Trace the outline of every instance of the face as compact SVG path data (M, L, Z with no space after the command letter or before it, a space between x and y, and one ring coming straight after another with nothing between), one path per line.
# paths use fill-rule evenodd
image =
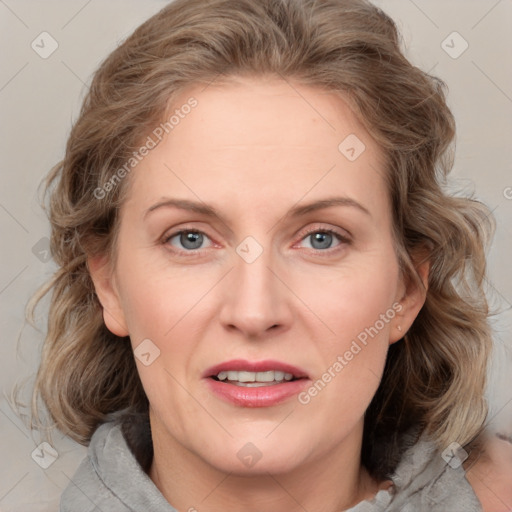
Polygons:
M391 210L384 177L383 155L343 100L332 93L280 80L238 79L226 84L186 90L173 104L177 109L193 96L198 103L137 166L130 175L129 194L121 209L117 253L112 273L106 272L100 261L92 261L93 275L108 327L118 335L129 335L136 354L138 371L150 403L153 436L185 451L200 462L229 473L284 472L345 451L360 438L364 413L379 385L389 345L403 336L420 307L401 279L393 242Z

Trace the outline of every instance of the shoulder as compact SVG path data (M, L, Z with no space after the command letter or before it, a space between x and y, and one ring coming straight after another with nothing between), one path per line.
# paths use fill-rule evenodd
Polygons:
M497 433L486 435L483 441L483 449L478 453L473 462L467 466L467 478L482 505L484 512L509 512L512 508L512 437L504 434Z
M134 510L150 510L154 512L177 512L174 508L167 502L141 466L128 444L125 438L121 424L117 422L110 422L102 425L98 428L92 437L87 456L78 469L61 497L60 512L130 512Z
M461 460L445 452L441 453L434 444L427 436L423 435L415 444L407 449L403 455L392 478L395 489L395 494L392 500L392 506L387 510L408 511L427 510L434 512L479 512L483 511L481 505L466 476Z
M122 445L116 438L118 434L114 425L110 424L104 424L99 427L92 437L87 456L81 463L62 494L60 502L60 512L100 512L106 505L110 511L115 504L117 512L128 512L129 508L124 508L122 503L115 496L103 480L101 462L102 454L108 441L117 445L117 449L122 449Z
M110 492L103 487L92 465L90 460L87 456L82 462L73 477L69 479L68 485L61 496L59 512L74 512L78 511L85 512L99 512L104 504L112 500L112 496Z

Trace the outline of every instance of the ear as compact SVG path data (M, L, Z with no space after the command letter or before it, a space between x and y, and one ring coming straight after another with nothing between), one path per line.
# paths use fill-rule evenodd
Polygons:
M396 308L396 313L391 330L389 342L391 344L403 338L406 333L410 328L425 302L428 288L428 280L430 268L430 261L424 253L413 258L413 263L419 278L419 283L413 278L403 278L399 287L399 291L396 300L400 304L400 308Z
M129 336L128 330L126 324L124 312L121 303L119 294L116 286L114 274L107 256L96 256L88 259L87 264L99 300L103 308L103 317L106 327L114 334L121 337Z

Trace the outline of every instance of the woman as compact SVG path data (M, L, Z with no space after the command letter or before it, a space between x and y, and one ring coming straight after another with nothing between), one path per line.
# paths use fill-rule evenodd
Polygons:
M60 510L251 511L482 510L464 472L464 462L485 421L485 370L491 343L487 304L481 287L485 273L484 247L492 229L489 210L475 200L446 196L442 186L450 168L454 121L445 101L442 82L412 66L401 53L396 27L387 15L363 0L239 0L177 0L138 28L99 68L68 142L65 157L48 178L51 194L52 253L60 269L44 291L53 291L49 322L36 389L59 428L90 451L63 495Z

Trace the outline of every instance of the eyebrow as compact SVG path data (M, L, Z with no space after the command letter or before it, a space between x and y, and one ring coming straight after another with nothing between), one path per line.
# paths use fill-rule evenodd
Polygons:
M320 200L300 206L293 207L288 214L292 217L299 217L311 212L335 206L340 206L353 207L371 217L369 210L357 201L348 197L334 197Z
M369 210L355 200L349 197L333 197L319 200L303 205L293 207L286 215L295 218L305 215L312 212L336 206L352 207L357 209L367 215L371 217ZM212 206L202 202L197 202L184 199L164 198L146 210L143 216L144 218L153 211L165 207L172 207L193 212L204 215L209 217L216 218L226 224L224 217Z

